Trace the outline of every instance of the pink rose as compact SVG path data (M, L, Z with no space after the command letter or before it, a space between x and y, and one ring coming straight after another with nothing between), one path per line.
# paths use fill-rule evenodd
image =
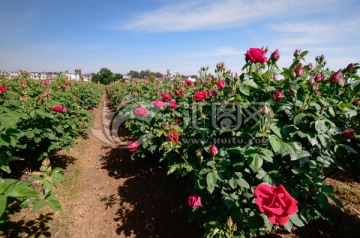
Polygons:
M280 58L280 54L278 50L279 49L276 50L271 54L270 59L275 62Z
M360 106L360 99L359 99L355 101L352 103L357 106Z
M216 146L214 145L212 145L209 150L209 153L212 155L216 155L218 152L218 150Z
M66 87L69 85L69 82L64 82L63 86Z
M125 107L126 103L124 102L123 101L120 105L121 107Z
M178 104L174 101L170 101L169 104L170 108L174 109L178 108Z
M49 93L50 93L48 89L46 89L44 93L44 95L49 95Z
M216 82L216 84L219 89L223 89L225 86L225 81L221 80L220 80Z
M155 99L157 100L152 101L153 105L159 108L160 108L164 107L166 103L159 99Z
M203 205L201 203L201 198L200 196L196 194L193 194L188 197L188 202L189 206L193 208L196 208Z
M179 135L175 134L171 133L173 134L170 134L167 136L167 140L173 142L178 142L179 140Z
M350 130L346 130L342 132L342 136L347 139L352 139L355 135L355 130L349 129Z
M281 225L285 225L288 221L290 216L296 213L298 209L297 204L298 203L286 190L283 185L275 186L270 186L265 184L261 184L257 186L254 192L255 198L256 196L255 202L258 206L260 211L266 215L271 223L275 224L279 223Z
M206 99L208 95L207 92L203 91L205 90L201 90L197 92L196 91L193 97L194 100L199 101Z
M169 93L163 93L161 94L163 99L163 100L168 101L169 101L173 98L172 97Z
M185 81L185 85L188 86L194 86L194 82L191 81L187 79Z
M284 97L279 90L276 90L275 95L274 93L273 97L275 101L280 101L283 97L284 99Z
M265 50L258 48L250 48L246 53L245 55L245 59L251 61L253 63L259 63L263 64L266 63L267 59L265 56Z
M134 152L139 146L138 142L136 141L132 141L128 143L128 147L130 152Z
M137 115L142 116L144 117L148 115L148 113L146 108L138 108L133 112Z

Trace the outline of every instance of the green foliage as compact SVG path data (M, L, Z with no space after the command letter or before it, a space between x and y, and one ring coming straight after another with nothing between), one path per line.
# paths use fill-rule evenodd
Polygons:
M300 63L304 64L307 51L297 53L290 68L279 69L275 61L264 64L254 64L248 61L244 67L242 75L236 75L226 70L223 63L217 65L216 76L210 75L205 67L200 70L200 81L193 85L178 78L172 81L166 79L110 85L107 89L113 105L119 109L119 115L128 118L125 125L136 139L141 138L141 143L132 155L134 159L144 157L150 154L161 155L160 161L166 161L170 173L177 173L187 178L189 184L193 184L191 192L201 196L202 206L192 210L191 219L204 224L207 231L207 237L250 237L256 234L262 235L273 228L267 217L260 213L258 206L254 202L254 189L261 183L276 185L282 184L286 189L298 202L298 212L283 226L290 231L293 225L302 226L312 220L323 218L327 220L328 198L341 206L341 202L333 196L333 190L327 185L323 185L327 172L335 168L344 170L360 168L358 153L360 146L360 137L356 134L360 132L359 79L356 72L360 65L354 64L352 69L343 69L340 81L333 78L334 72L324 68L324 61L318 56L316 66L303 66L299 72ZM155 107L151 102L162 97L161 93L169 93L180 107L171 109L167 101L162 109ZM238 123L221 125L221 115L214 108L223 113L228 111L227 118L241 119ZM144 106L150 113L145 117L134 116L134 109ZM204 100L194 101L194 94L202 90L208 93ZM167 136L174 133L181 139L177 142L168 141ZM215 144L219 152L213 155L209 150ZM223 89L217 87L218 80L222 80L226 83ZM342 134L347 130L355 130L355 136ZM276 99L275 94L277 90L284 97ZM322 80L314 80L319 74L323 76ZM233 223L228 226L229 216ZM184 90L184 94L178 94L179 90ZM274 81L275 76L283 78Z

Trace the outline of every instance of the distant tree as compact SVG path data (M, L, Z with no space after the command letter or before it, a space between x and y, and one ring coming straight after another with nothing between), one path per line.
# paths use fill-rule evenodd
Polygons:
M122 80L123 79L123 75L119 73L115 73L117 74L114 74L114 76L113 80L115 81Z
M92 78L92 82L96 83L99 82L103 84L109 84L109 83L114 81L114 77L112 71L106 68L101 68L99 72L98 73L93 75Z
M140 73L136 71L131 70L131 71L127 74L133 78L140 78Z

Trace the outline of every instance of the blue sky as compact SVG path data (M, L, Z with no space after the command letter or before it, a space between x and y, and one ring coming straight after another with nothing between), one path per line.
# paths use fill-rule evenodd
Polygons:
M196 74L201 66L209 66L212 73L217 62L224 61L228 69L239 72L244 63L244 53L251 47L269 46L269 53L279 48L281 56L279 66L288 66L291 62L294 49L310 50L307 62L315 62L314 58L318 55L325 54L329 68L335 70L346 67L349 63L360 62L360 5L357 0L185 0L181 1L169 0L39 0L0 0L0 70L55 71L72 71L76 68L82 68L84 72L97 72L104 66L113 71L125 74L132 70L139 71L149 69L155 72L166 73L166 69L187 75Z

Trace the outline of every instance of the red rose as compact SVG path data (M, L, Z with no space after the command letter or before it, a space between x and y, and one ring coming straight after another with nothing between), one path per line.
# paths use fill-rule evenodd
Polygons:
M188 86L194 86L194 82L193 82L190 80L186 79L185 81L185 85Z
M170 101L169 104L170 108L174 109L178 108L178 104L174 101Z
M54 107L50 108L51 111L62 112L64 113L68 111L67 110L66 108L61 106L62 105L55 105Z
M159 108L160 108L164 107L166 103L159 99L155 99L157 100L152 101L153 105Z
M259 63L263 64L266 63L267 59L265 56L265 50L258 48L251 48L246 52L245 57L246 55L245 59L251 61L253 63Z
M360 106L360 99L355 101L352 103L357 106Z
M4 93L7 89L8 91L8 87L7 87L0 85L0 93Z
M190 207L195 208L196 208L202 205L201 202L201 198L200 196L196 194L193 194L189 196L188 199L188 203Z
M288 221L290 216L296 213L298 209L297 204L298 203L286 190L283 185L275 186L270 186L265 184L261 184L257 186L254 192L255 198L256 196L255 202L258 206L260 211L266 215L271 223L275 224L279 223L281 225L285 225Z
M139 146L137 141L132 141L128 143L128 147L130 152L134 152Z
M178 142L179 140L179 135L175 134L170 134L167 136L167 140L173 142Z
M137 115L142 116L144 117L148 115L148 113L146 108L138 108L133 112Z
M221 80L220 80L216 82L216 84L219 89L223 89L225 86L225 81Z
M201 90L197 92L196 91L193 97L194 100L199 101L206 99L207 95L208 96L207 92L203 91L205 90Z
M168 93L163 93L162 95L161 93L163 100L168 101L172 99L172 96Z
M355 136L355 130L353 130L349 129L351 130L346 130L342 132L342 135L344 138L351 139Z
M280 101L283 97L284 99L284 97L279 90L276 90L275 95L274 93L273 97L275 101Z

